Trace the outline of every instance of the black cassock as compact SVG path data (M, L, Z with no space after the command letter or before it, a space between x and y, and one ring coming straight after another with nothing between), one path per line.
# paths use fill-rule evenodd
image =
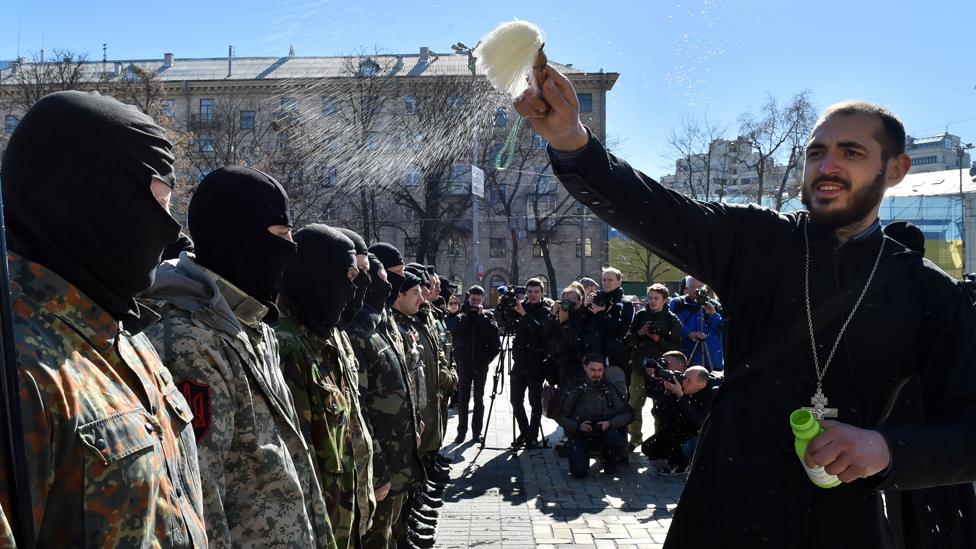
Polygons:
M554 171L569 192L601 218L673 264L712 286L722 298L726 319L726 386L702 431L702 440L664 546L670 549L687 547L866 548L891 546L891 533L883 511L880 488L909 489L974 481L976 471L976 312L952 277L878 231L839 246L831 229L810 223L811 295L814 321L825 302L846 301L815 334L822 365L870 273L883 239L886 243L875 280L851 322L824 378L823 389L841 422L882 431L892 452L892 464L884 473L831 489L820 489L809 481L794 451L788 417L793 410L809 405L817 384L808 335L791 342L788 333L806 333L803 226L808 221L805 213L782 214L765 208L694 201L665 188L607 152L595 138L575 156L550 152ZM918 374L929 399L925 426L883 425L904 382Z

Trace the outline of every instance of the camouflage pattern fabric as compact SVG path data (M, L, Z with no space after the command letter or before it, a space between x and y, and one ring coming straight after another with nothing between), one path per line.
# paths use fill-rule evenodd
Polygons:
M164 320L146 331L184 391L193 396L195 408L208 413L196 427L207 530L214 546L336 547L324 500L300 426L292 398L281 373L277 340L272 329L261 321L268 309L216 275L195 263L192 254L184 252L178 261L166 262L157 269L156 282L146 294L159 308Z
M442 442L443 425L448 419L441 414L441 393L440 386L444 372L448 370L447 361L440 344L438 331L431 316L427 310L422 309L418 314L412 317L407 317L397 312L393 312L399 324L408 325L417 332L422 366L425 372L424 381L428 397L426 405L420 413L426 426L421 438L421 453L425 455L439 450Z
M208 541L203 519L203 502L190 409L146 337L130 333L79 290L46 268L12 253L8 257L12 282L13 327L20 381L28 471L38 547L206 547ZM0 504L10 510L10 470L0 466ZM15 545L5 518L0 533L0 547ZM154 314L142 310L143 317Z
M397 326L387 311L377 313L367 306L358 313L346 331L361 370L360 379L366 381L361 386L362 408L373 438L373 486L377 489L388 482L392 485L387 499L406 492L413 486L426 480L417 448L418 427L414 396ZM375 517L373 530L379 527Z
M394 537L394 526L399 523L407 493L395 495L390 494L382 501L378 503L372 526L363 541L363 547L369 549L397 549L397 541Z
M311 448L334 535L338 547L344 549L350 546L352 528L355 521L355 500L356 466L350 441L350 392L344 383L337 360L337 350L331 340L323 340L290 318L282 316L274 328L280 344L281 368L293 398L304 438Z

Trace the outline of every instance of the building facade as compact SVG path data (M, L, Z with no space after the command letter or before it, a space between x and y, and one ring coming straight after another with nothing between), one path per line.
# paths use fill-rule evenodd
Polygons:
M101 89L150 112L143 103L158 103L158 112L151 112L178 136L178 175L187 194L208 171L227 164L251 165L277 177L290 193L297 220L350 227L371 241L388 241L401 248L407 259L436 264L441 273L468 287L474 282L489 286L522 283L529 277L542 276L549 286L563 286L580 275L595 276L609 260L608 227L579 207L558 183L549 168L544 141L514 114L510 100L491 91L482 73L472 74L467 55L441 54L424 47L414 54L361 54L337 57L234 57L231 50L226 58L181 59L168 52L161 59L79 62L80 78L68 88ZM576 86L583 120L599 139L606 140L606 95L617 81L618 73L589 72L556 63ZM27 107L22 88L44 75L44 66L20 60L0 71L0 112L4 117L1 149ZM472 256L471 159L484 173L484 197L478 201L479 262Z

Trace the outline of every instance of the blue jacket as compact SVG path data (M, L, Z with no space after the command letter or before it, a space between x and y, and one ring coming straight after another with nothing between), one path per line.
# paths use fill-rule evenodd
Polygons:
M712 370L724 370L723 343L724 320L721 314L721 304L714 300L709 300L716 308L716 314L711 316L704 312L699 316L699 305L686 300L685 296L673 297L669 302L669 308L682 322L682 350L688 358L690 365L701 365ZM701 332L706 333L705 346L707 354L701 345L695 346L695 342L689 338L689 334L694 332Z

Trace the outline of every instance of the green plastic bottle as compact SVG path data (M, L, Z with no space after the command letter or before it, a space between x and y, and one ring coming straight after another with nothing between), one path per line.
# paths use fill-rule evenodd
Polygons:
M795 450L805 471L812 482L817 486L823 488L834 488L842 483L837 476L828 474L822 466L814 468L808 467L803 459L808 443L823 431L823 429L812 413L802 408L793 412L790 416L790 425L795 436Z

